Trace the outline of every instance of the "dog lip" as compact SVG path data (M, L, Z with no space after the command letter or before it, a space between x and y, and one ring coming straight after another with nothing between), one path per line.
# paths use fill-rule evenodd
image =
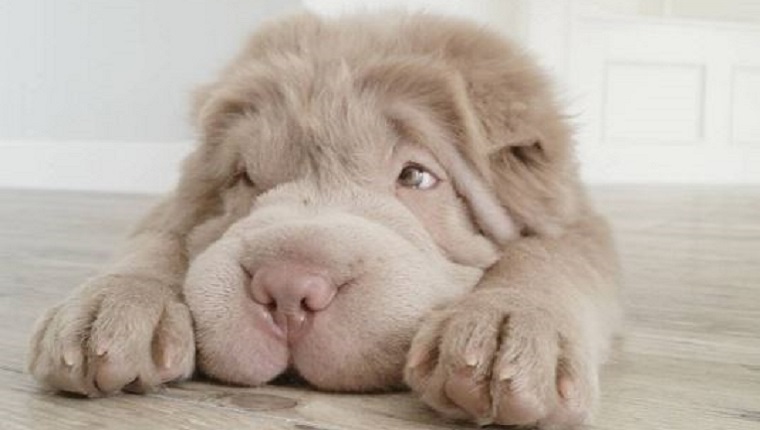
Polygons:
M261 318L261 322L260 329L279 342L286 343L290 345L297 343L309 331L313 315L308 312L289 312L271 311L265 306L259 306L259 311Z
M310 328L312 316L307 312L299 311L301 312L289 313L275 313L274 318L276 325L280 327L281 331L284 333L288 343L290 345L297 343L306 333Z
M260 316L263 323L261 329L268 334L276 339L280 341L284 341L287 337L287 333L276 323L271 312L264 306L258 306Z

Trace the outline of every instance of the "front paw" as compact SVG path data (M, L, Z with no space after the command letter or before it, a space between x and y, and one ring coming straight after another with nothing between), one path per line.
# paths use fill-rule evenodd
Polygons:
M481 424L560 426L570 426L586 422L598 392L597 365L593 363L589 336L562 312L520 295L519 291L489 291L475 293L459 303L433 313L426 319L413 341L405 371L405 381L430 406L450 418L469 419Z
M162 383L191 376L194 366L195 347L190 314L187 307L170 287L155 280L126 276L104 276L90 281L65 301L47 312L38 322L31 343L29 370L37 380L54 389L92 396L106 395L124 389L139 392L151 390Z

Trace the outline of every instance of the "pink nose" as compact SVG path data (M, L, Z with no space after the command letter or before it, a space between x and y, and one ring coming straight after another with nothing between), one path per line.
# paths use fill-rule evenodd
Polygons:
M321 268L292 262L279 262L263 266L254 273L251 284L251 291L254 301L266 306L278 330L278 334L293 339L303 333L309 319L313 313L327 308L334 297L337 290L327 275L327 271Z

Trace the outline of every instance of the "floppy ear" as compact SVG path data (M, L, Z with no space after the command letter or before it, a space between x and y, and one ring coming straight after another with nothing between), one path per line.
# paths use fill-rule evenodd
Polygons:
M301 45L308 43L322 31L323 24L317 16L306 11L291 16L261 23L259 29L249 38L244 47L220 73L216 82L199 88L194 93L193 121L204 137L205 141L210 143L217 142L234 122L242 116L257 113L257 100L265 100L270 103L284 97L279 91L278 81L282 77L274 75L267 67L259 67L257 61L263 59L270 63L277 60L271 54L279 54L284 57L291 52L299 52Z
M227 130L238 120L246 115L254 114L256 109L254 101L257 97L249 87L231 85L223 86L216 83L198 88L195 93L194 111L195 123L204 142L210 144L218 144L224 137Z
M454 69L452 85L465 93L456 100L465 101L462 109L470 111L477 121L468 122L467 126L480 128L484 143L461 142L471 158L487 158L488 169L480 172L489 178L501 202L523 227L523 234L559 234L565 226L576 221L583 209L585 202L578 175L571 129L555 98L549 81L533 60L522 51L497 35L484 31L475 34L469 29L453 30L441 50L443 58Z
M451 86L446 71L424 60L409 58L395 62L386 62L366 70L359 82L362 91L370 91L383 100L386 117L397 134L410 140L430 147L438 159L446 168L456 191L468 204L472 217L482 232L496 243L502 244L519 236L519 229L505 207L500 204L487 179L478 173L472 164L480 164L481 169L488 170L488 160L482 157L466 159L468 153L461 151L456 141L462 141L483 144L479 129L468 124L477 120L471 114L471 110L464 109L467 100L459 100L464 94Z
M401 90L414 94L453 136L460 152L468 163L494 192L499 202L509 213L525 235L536 234L556 235L577 219L584 206L584 197L580 187L574 155L571 130L552 93L549 81L527 55L500 37L484 30L475 33L470 25L454 23L443 27L431 18L431 25L421 27L418 44L411 48L412 54L429 60L416 60L418 68L428 70L406 86L403 79L396 80ZM431 58L429 54L432 46L437 55Z

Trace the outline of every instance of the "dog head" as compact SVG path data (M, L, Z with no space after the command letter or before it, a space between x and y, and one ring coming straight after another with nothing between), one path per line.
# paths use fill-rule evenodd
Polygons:
M467 24L426 16L355 17L330 23L307 15L264 26L218 81L201 91L197 115L203 142L187 161L175 202L185 208L187 224L194 220L186 239L190 265L184 291L196 324L199 367L207 374L229 382L250 385L265 383L291 368L316 387L334 390L372 390L400 385L407 348L424 313L468 293L498 258L500 248L519 235L556 233L575 216L579 192L569 148L569 133L537 70L521 53L495 36Z

